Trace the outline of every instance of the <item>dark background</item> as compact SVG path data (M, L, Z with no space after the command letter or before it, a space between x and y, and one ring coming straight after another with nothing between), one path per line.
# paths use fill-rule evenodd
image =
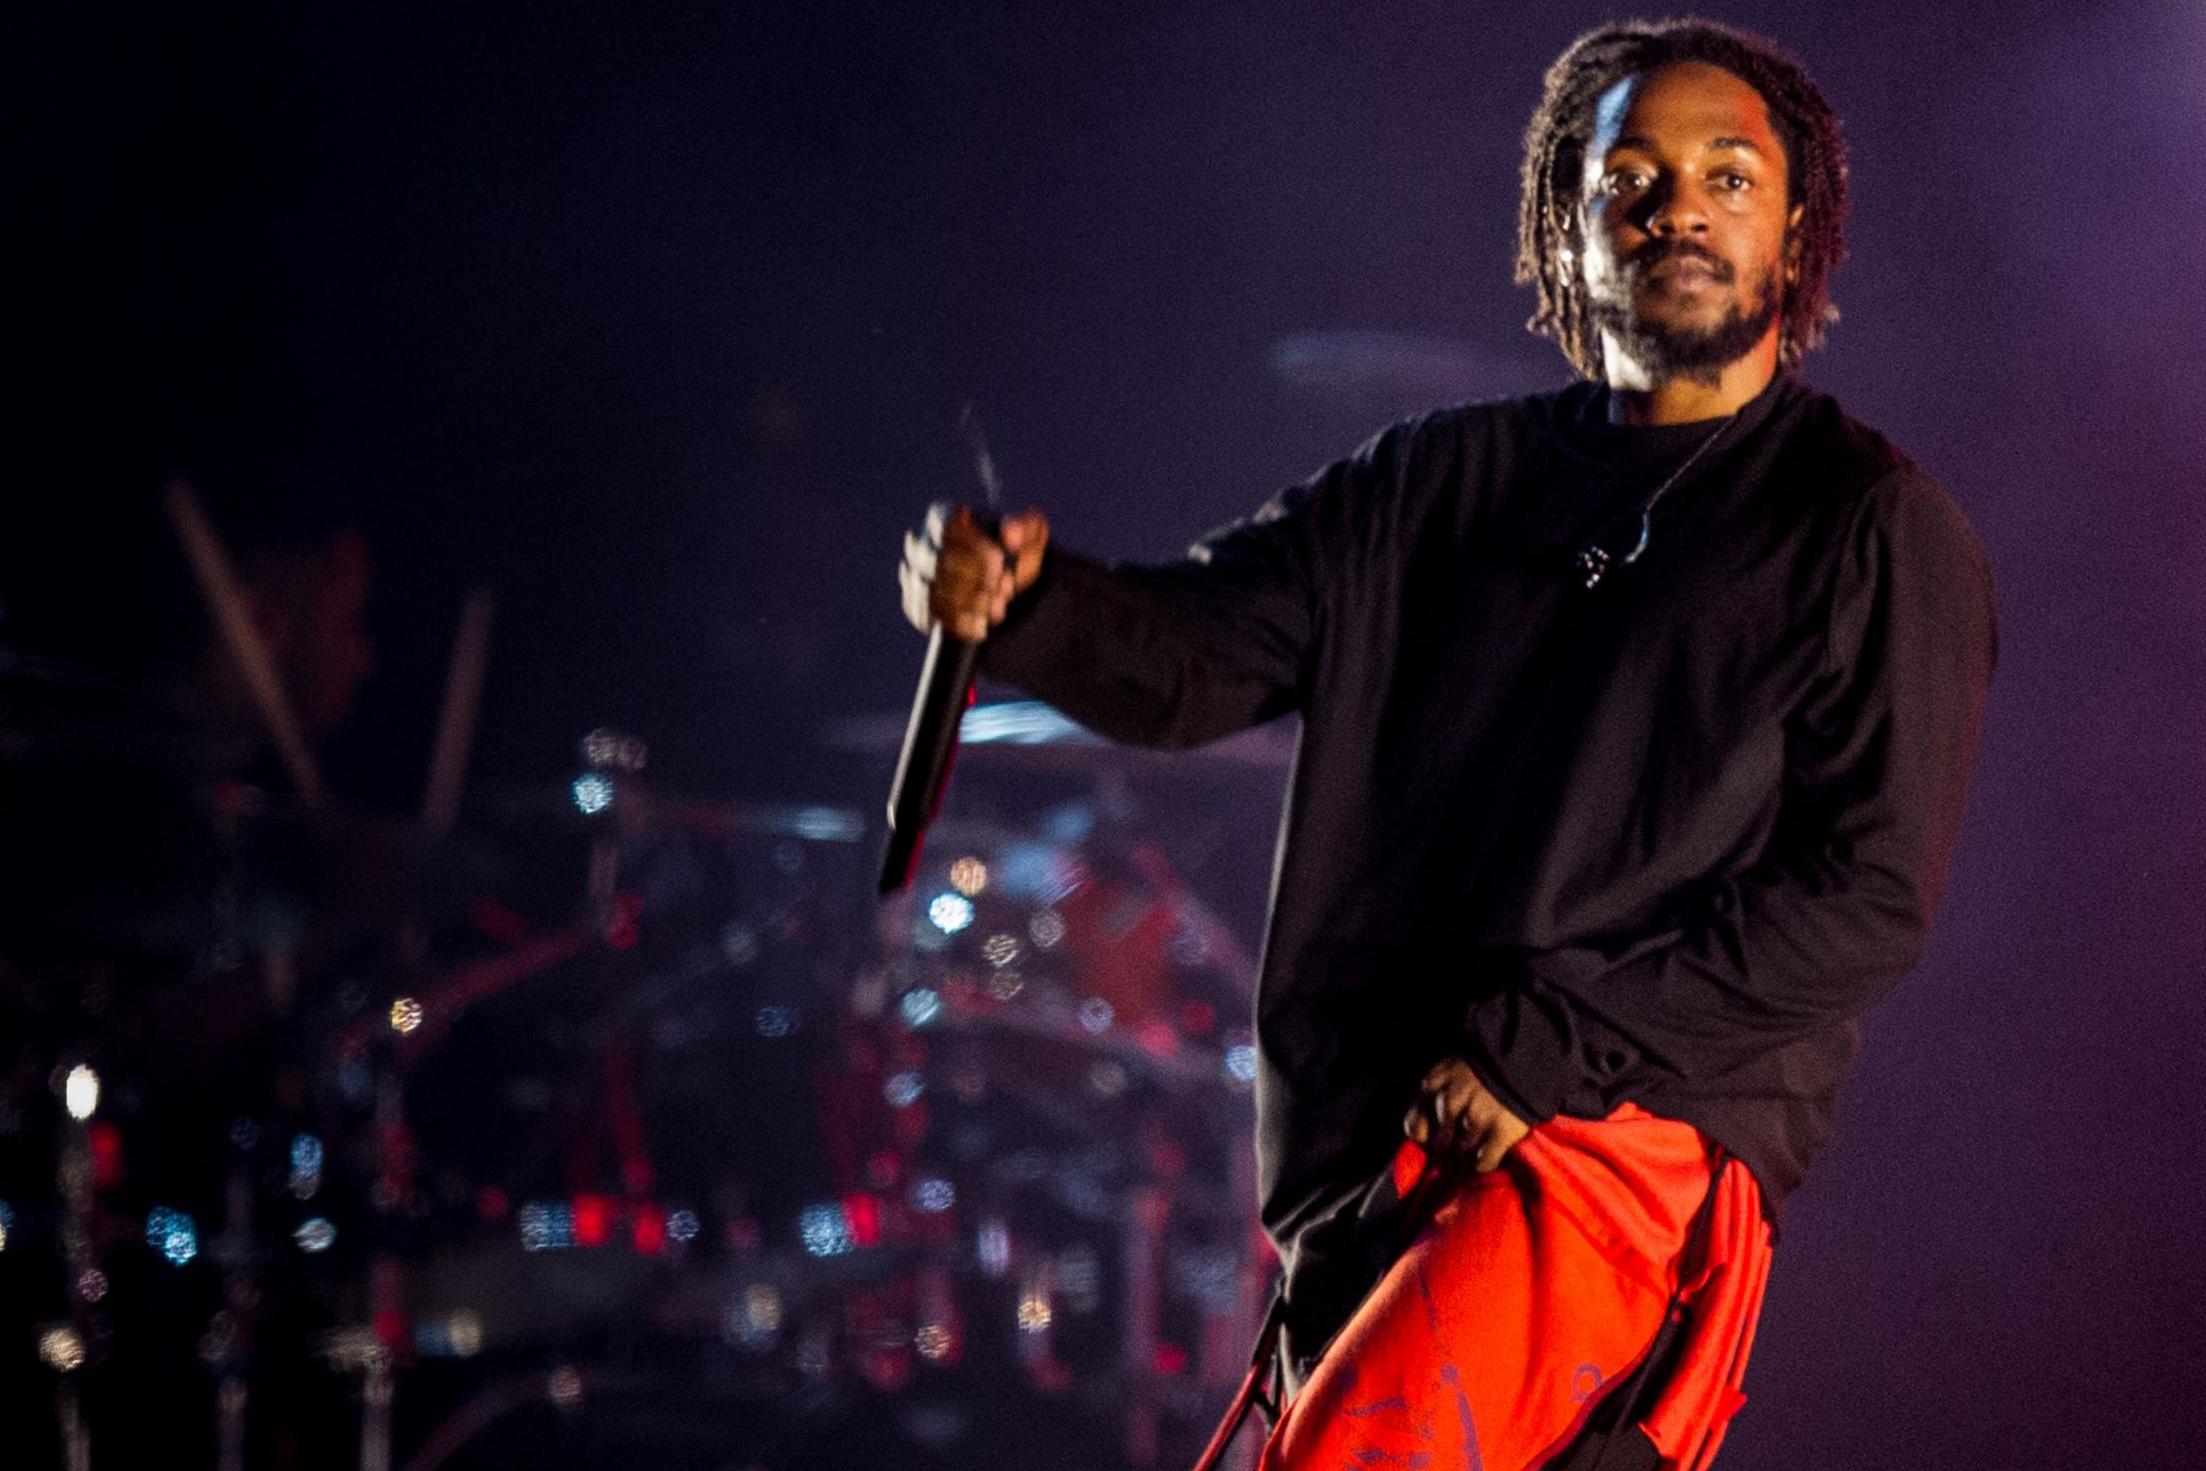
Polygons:
M557 780L581 730L610 721L646 735L665 784L723 796L875 802L884 763L825 751L822 725L907 700L918 651L894 606L896 537L930 499L969 486L953 418L977 402L1016 500L1045 504L1063 540L1107 555L1164 555L1415 406L1555 385L1565 365L1519 328L1530 301L1509 282L1520 137L1544 65L1608 8L1576 4L586 5L128 7L9 23L11 458L0 520L11 576L0 636L29 646L126 645L164 596L150 498L164 466L355 507L378 552L381 667L334 760L339 784L366 804L415 803L457 598L478 581L503 599L476 773L486 781ZM1807 373L1937 474L1979 527L1999 574L2004 644L1968 828L1925 967L1878 1015L1837 1142L1792 1206L1729 1468L2206 1464L2206 1261L2199 1250L2206 980L2200 791L2206 772L2206 513L2195 423L2206 301L2192 246L2206 219L2206 14L2191 0L2092 5L1875 0L1715 7L1802 53L1849 127L1856 201L1837 332ZM1294 333L1411 333L1430 348L1412 383L1386 353L1317 384L1280 366Z

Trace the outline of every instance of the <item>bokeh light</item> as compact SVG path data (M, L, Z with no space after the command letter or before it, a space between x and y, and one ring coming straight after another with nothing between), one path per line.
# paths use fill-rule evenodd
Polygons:
M948 875L950 884L959 893L968 897L978 896L987 887L989 876L987 866L980 858L972 856L965 856L957 859L950 866Z
M927 916L931 923L945 935L956 934L969 926L975 918L975 906L964 895L953 892L947 892L935 896L928 905Z
M98 1075L90 1066L80 1063L70 1069L66 1076L63 1089L65 1107L71 1118L81 1122L89 1119L97 1109L100 1096L100 1081Z
M181 1267L195 1258L199 1248L196 1224L190 1214L165 1206L156 1206L148 1212L145 1228L145 1239L148 1245L172 1265Z

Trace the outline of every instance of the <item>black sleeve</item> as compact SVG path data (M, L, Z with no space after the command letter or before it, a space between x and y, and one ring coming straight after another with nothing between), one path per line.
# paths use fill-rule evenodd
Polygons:
M1155 566L1107 565L1051 545L1039 578L982 646L981 670L1030 692L1098 733L1124 743L1178 749L1206 743L1302 707L1324 622L1322 590L1365 527L1358 523L1375 490L1392 482L1408 425L1376 436L1358 452L1284 492L1250 518L1206 536L1181 560Z
M1787 722L1785 787L1774 834L1761 860L1699 901L1674 928L1619 949L1546 951L1529 958L1516 982L1470 1008L1465 1060L1512 1110L1535 1122L1562 1113L1599 1117L1649 1083L1715 1077L1819 1029L1857 1015L1916 965L1940 894L1961 818L1997 643L1988 562L1959 512L1936 486L1914 471L1899 471L1869 492L1850 527L1830 607L1829 653L1821 677Z

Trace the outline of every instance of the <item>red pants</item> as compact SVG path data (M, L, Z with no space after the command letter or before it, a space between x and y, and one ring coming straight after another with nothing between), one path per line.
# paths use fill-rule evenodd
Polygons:
M1468 1177L1341 1331L1274 1429L1260 1471L1372 1467L1419 1471L1530 1471L1567 1448L1604 1391L1632 1374L1677 1300L1684 1318L1669 1372L1636 1421L1659 1450L1665 1470L1698 1471L1712 1460L1730 1415L1745 1399L1739 1388L1769 1270L1770 1243L1753 1178L1736 1160L1725 1163L1705 1238L1688 1252L1688 1232L1710 1186L1711 1149L1697 1130L1626 1105L1603 1121L1558 1119L1534 1129L1495 1173ZM1423 1152L1406 1143L1394 1166L1405 1191L1425 1166Z

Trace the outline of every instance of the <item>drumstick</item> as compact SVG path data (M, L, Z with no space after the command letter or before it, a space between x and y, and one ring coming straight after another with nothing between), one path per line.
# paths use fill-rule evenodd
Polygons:
M255 627L231 563L192 486L180 479L167 485L163 504L222 638L233 656L303 805L310 810L323 804L324 790L317 764L293 711L266 646Z
M422 810L423 826L430 832L448 832L456 820L478 714L495 606L494 596L487 588L475 587L466 593L455 635Z

